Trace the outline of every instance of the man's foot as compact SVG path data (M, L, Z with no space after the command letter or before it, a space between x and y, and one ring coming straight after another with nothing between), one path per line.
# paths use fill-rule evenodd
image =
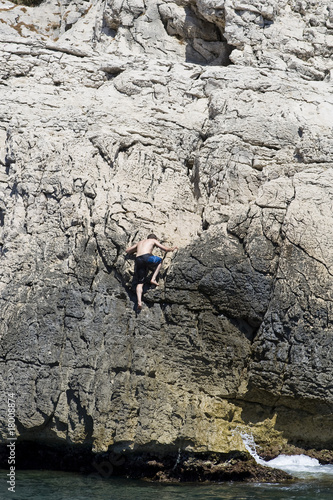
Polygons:
M152 285L159 286L159 283L157 281L153 280L150 281L150 282Z

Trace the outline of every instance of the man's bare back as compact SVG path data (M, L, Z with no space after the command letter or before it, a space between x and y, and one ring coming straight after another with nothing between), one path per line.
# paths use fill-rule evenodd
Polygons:
M152 252L156 244L156 241L158 240L150 239L144 239L146 240L142 240L137 243L137 248L136 252L137 256L139 256L147 254L152 254Z
M130 254L135 253L137 254L137 257L147 254L152 254L152 252L155 246L156 246L166 252L174 251L178 247L174 247L170 248L163 245L156 239L151 238L147 238L147 239L139 241L138 243L127 249L126 248L126 253Z

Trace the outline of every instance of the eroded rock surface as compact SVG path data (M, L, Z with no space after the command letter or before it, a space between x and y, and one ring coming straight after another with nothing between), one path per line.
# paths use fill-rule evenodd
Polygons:
M106 1L46 1L36 8L1 1L0 203L1 247L1 390L16 392L17 431L21 439L38 442L84 444L96 451L123 450L221 452L244 450L240 432L252 432L261 447L280 450L289 444L319 448L332 448L332 285L333 259L332 80L333 22L331 2L238 0ZM179 245L178 253L165 255L159 289L146 289L144 310L136 315L134 264L124 249L153 230L165 244ZM1 398L2 436L6 439L6 398Z

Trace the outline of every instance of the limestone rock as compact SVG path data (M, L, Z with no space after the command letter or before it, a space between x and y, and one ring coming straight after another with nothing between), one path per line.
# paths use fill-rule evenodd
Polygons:
M23 442L81 444L95 451L136 452L229 452L244 449L240 432L252 432L262 447L281 449L289 444L317 448L332 448L332 286L332 128L333 110L332 83L331 2L257 0L131 1L46 1L34 8L1 1L0 203L1 297L0 385L2 393L16 392L17 432ZM165 255L158 289L146 289L144 310L136 315L134 263L124 249L153 230L166 245L178 245L179 252ZM0 401L2 436L6 439L6 399Z

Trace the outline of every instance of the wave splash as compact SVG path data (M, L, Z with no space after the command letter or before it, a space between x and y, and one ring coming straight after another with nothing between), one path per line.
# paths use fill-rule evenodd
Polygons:
M316 459L303 454L290 456L282 454L272 460L266 461L259 457L256 448L256 444L252 435L240 433L242 439L245 447L258 464L283 470L297 477L312 476L318 477L323 475L328 476L333 476L333 465L321 465L319 461Z

